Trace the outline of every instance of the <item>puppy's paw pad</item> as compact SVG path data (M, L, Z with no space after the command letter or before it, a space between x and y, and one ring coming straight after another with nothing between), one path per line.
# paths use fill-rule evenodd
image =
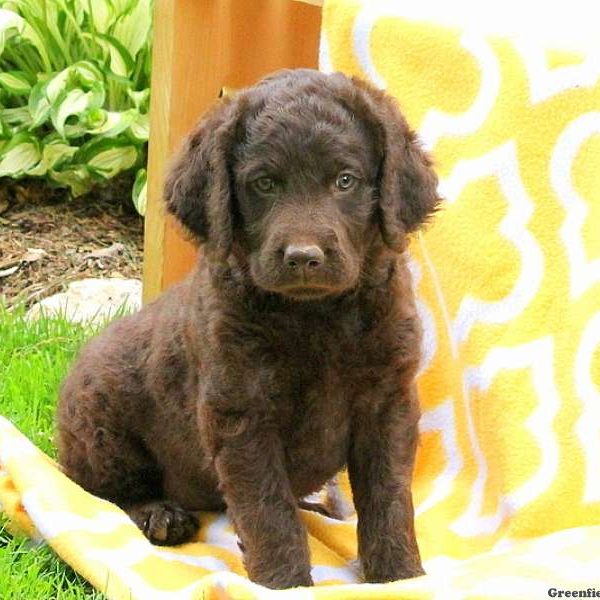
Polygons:
M156 545L176 545L191 541L198 530L199 522L195 515L174 503L165 501L152 503L137 509L134 520L149 540Z

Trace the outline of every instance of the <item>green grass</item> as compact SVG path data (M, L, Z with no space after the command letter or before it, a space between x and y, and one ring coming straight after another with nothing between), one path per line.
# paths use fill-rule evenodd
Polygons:
M95 332L92 327L69 324L63 319L44 319L31 323L26 321L21 310L10 313L0 304L0 414L8 418L37 445L52 457L57 456L54 444L54 416L59 386L81 344ZM26 539L12 537L4 527L5 523L0 516L0 600L36 600L99 599L104 598L62 561L46 545L35 545Z

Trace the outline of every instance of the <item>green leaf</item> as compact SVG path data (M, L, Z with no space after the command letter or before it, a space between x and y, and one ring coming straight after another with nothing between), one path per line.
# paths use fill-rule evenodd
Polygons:
M44 32L44 42L53 44L55 48L55 53L60 55L67 65L73 62L74 57L72 53L76 47L70 34L70 30L73 24L69 17L74 18L73 11L66 6L63 0L54 0L49 3L47 0L42 3L44 13L42 18L45 29L38 27L39 30Z
M128 50L120 41L113 37L105 34L96 34L95 38L97 42L109 55L109 69L116 75L122 77L127 77L134 71L135 64Z
M109 87L113 81L116 85L115 87L120 89L124 91L128 88L132 86L132 82L130 78L115 74L114 72L107 68L106 71L106 76L107 84ZM111 110L119 107L117 106L111 106Z
M116 15L121 15L130 10L137 0L111 0L113 6L115 11Z
M73 89L66 93L59 102L55 104L51 111L51 120L56 130L61 136L65 137L65 130L64 126L67 119L72 115L77 115L78 117L82 114L89 108L90 96L89 94L80 89Z
M8 108L0 110L0 113L5 124L14 129L21 129L29 127L31 124L31 116L28 107L22 106L23 107Z
M28 95L32 88L29 75L21 71L7 71L0 74L0 85L10 93L16 95Z
M0 144L5 144L5 139L11 136L11 132L9 127L7 126L2 117L2 110L0 110ZM0 151L1 153L1 149L0 147Z
M101 70L93 63L89 61L80 61L71 66L76 75L81 86L92 88L97 84L103 82L104 76Z
M151 45L149 41L148 45L141 54L143 57L143 72L145 76L146 80L146 85L149 85L151 75L152 59Z
M138 114L137 116L130 126L130 130L131 134L136 141L145 142L149 141L149 128L150 130L149 115L147 114Z
M89 4L86 2L81 2L81 0L69 1L62 0L63 2L63 7L65 11L70 11L75 21L80 28L84 25L84 21L86 13L85 6L83 6ZM95 0L95 4L97 0Z
M87 168L83 165L74 165L61 170L50 170L48 173L50 180L58 184L69 188L73 197L77 197L89 192L93 185L93 181Z
M47 83L45 93L48 100L52 105L65 90L76 88L81 88L85 90L99 89L103 87L103 82L104 78L102 72L94 65L88 61L80 61L54 75Z
M129 146L117 147L104 150L87 163L90 169L108 179L113 177L119 173L132 167L136 162L138 157L138 153L135 146L131 145Z
M15 135L3 149L0 158L0 177L5 176L9 176L14 178L25 175L36 168L42 157L38 139L34 136L26 132L22 132Z
M92 131L104 125L107 119L106 115L107 111L101 108L94 108L86 112L85 119L85 125L88 132Z
M100 108L104 101L104 88L96 83L91 90L86 92L79 88L75 88L62 93L57 99L51 109L50 117L56 130L61 136L69 138L83 135L87 131L84 125L86 112ZM66 121L71 116L77 116L79 123L69 126L66 125Z
M44 37L28 24L26 24L22 34L22 38L30 43L37 51L40 56L46 72L50 72L53 67L52 61L50 57L49 48L51 45L44 41Z
M130 109L122 112L112 111L103 111L105 118L103 123L95 128L88 129L88 133L95 135L102 135L102 137L115 137L131 126L134 122L137 116L137 111L134 109Z
M49 139L44 145L42 151L42 159L48 170L49 169L58 169L74 156L78 149L77 147L70 145L58 137L53 139Z
M33 45L41 56L47 70L55 69L71 62L68 48L65 42L60 35L54 35L47 24L58 18L56 15L49 14L46 16L40 11L29 10L29 6L26 11L23 7L21 11L27 21L23 30L22 37ZM53 6L53 2L45 2L46 7L48 12L52 13L51 7ZM42 4L38 2L35 4Z
M51 111L51 120L57 132L64 137L65 133L64 125L67 119L73 115L79 116L85 112L89 107L90 97L89 93L84 92L80 89L73 89L66 93L61 102L56 104Z
M23 32L25 25L24 19L14 11L0 8L0 56L2 55L6 42L11 38Z
M130 89L127 90L127 94L132 100L136 109L143 113L148 112L150 92L149 88L139 91L134 91Z
M84 3L84 10L90 14L91 19L95 31L102 33L108 32L114 22L114 11L111 0L92 0L92 1Z
M142 47L147 43L152 23L152 4L151 0L137 0L126 14L119 18L113 30L113 36L121 42L124 47L128 50L130 56L135 57Z
M46 175L48 169L44 161L40 160L38 164L30 169L27 170L25 174L29 176L42 176Z
M64 138L68 140L74 140L78 138L83 138L87 132L86 126L83 121L78 120L77 122L73 123L66 123L64 127Z
M50 114L51 106L46 94L46 88L47 82L41 81L34 85L29 96L28 108L32 121L30 125L30 129L35 129L45 122L46 122Z
M143 216L145 215L147 198L147 173L146 169L138 169L132 191L132 200L135 207L139 214Z
M73 69L70 67L61 71L46 83L45 88L45 94L49 103L54 103L59 96L66 88Z
M17 32L15 33L20 33L23 31L25 24L25 20L18 14L12 10L8 10L0 7L0 32L7 31L13 29Z
M90 141L82 146L76 157L77 162L87 165L91 172L105 179L109 179L117 174L134 166L138 158L138 149L131 142L124 138L103 138Z

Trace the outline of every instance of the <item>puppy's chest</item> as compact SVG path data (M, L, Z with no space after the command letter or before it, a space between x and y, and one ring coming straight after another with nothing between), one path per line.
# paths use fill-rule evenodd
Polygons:
M365 385L365 381L374 370L389 363L392 359L393 349L387 341L373 335L372 328L366 327L362 319L349 318L335 322L320 321L291 324L280 329L280 335L272 339L267 354L271 356L275 371L273 379L280 395L285 397L283 413L292 413L283 417L284 421L320 416L322 412L337 415L350 411L354 396Z
M282 386L272 404L272 408L281 436L285 452L287 470L294 490L299 495L305 495L314 491L341 469L347 459L352 414L350 394L338 372L333 368L324 365L319 369L314 367L305 371L298 371L297 376L287 380L287 385Z
M309 431L314 435L328 433L321 430L331 423L349 418L351 410L351 396L349 387L338 369L330 365L308 365L308 361L291 372L287 368L278 383L276 393L272 401L271 406L279 426L286 435L293 437L302 432Z
M288 467L300 477L303 471L327 478L337 471L346 461L355 395L358 388L363 357L360 351L360 341L357 336L353 339L342 332L330 330L325 338L305 332L297 337L296 342L280 353L273 380L277 386L271 405L286 451Z

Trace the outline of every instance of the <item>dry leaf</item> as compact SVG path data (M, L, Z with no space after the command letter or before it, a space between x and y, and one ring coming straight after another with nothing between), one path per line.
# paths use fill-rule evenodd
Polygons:
M39 260L45 256L47 256L47 252L42 249L36 248L28 248L26 253L21 257L21 261L27 263L31 263L35 262Z
M118 243L113 243L112 245L106 248L95 250L86 255L85 259L92 258L111 258L120 255L124 252L125 248L124 244Z

